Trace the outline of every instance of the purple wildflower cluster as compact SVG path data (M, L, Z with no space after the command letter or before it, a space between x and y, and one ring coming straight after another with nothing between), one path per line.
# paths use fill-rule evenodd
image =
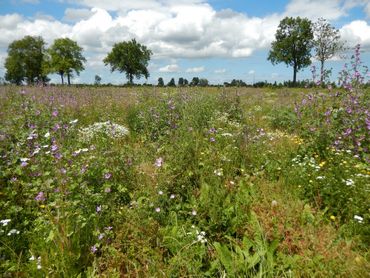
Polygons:
M355 54L352 59L352 68L350 71L347 65L344 66L344 71L341 76L340 82L347 91L344 93L339 91L335 92L323 93L317 92L304 97L301 102L295 104L295 110L303 132L309 133L312 138L312 132L319 134L325 134L325 137L330 139L332 146L338 149L344 149L353 151L357 156L365 161L370 162L370 106L369 99L359 88L360 84L363 84L367 73L367 67L363 73L359 73L362 63L360 59L360 46L358 45L355 50Z

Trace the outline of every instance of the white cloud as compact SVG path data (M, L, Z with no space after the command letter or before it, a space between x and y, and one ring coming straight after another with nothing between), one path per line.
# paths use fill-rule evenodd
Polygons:
M64 15L63 19L67 21L74 22L78 22L78 21L87 19L94 14L94 12L88 9L81 9L67 8L64 13Z
M250 75L254 75L255 74L255 70L251 70L247 73Z
M112 18L108 12L104 10L96 8L92 9L93 14L90 18L77 22L73 27L71 33L71 37L75 40L80 43L84 46L89 50L98 50L96 49L104 47L104 37L105 33L111 31L115 25ZM113 34L109 34L113 37Z
M199 67L188 68L186 71L188 73L199 73L205 71L205 67L203 66Z
M253 49L251 48L240 48L242 49L237 49L232 52L232 57L236 58L243 57L247 57L251 55L253 51Z
M167 65L163 67L159 68L159 72L170 73L179 72L180 68L177 64L170 64L172 65Z
M160 1L154 0L142 0L138 1L126 0L112 0L108 1L94 0L68 0L64 2L68 2L74 4L79 4L87 7L94 8L94 7L107 10L108 11L116 11L125 12L130 10L147 9L156 9L161 7Z
M370 49L370 26L366 21L362 20L355 20L357 21L353 21L350 23L345 25L340 29L341 37L346 41L349 46L353 46L358 43L361 44L362 48Z
M65 10L64 18L69 24L62 23L50 18L36 19L32 21L15 14L4 20L9 24L1 28L2 34L10 34L0 39L0 46L5 46L15 39L21 38L24 34L41 35L49 42L58 37L69 37L77 42L87 51L99 53L107 53L116 42L135 38L152 50L155 58L198 58L221 57L248 57L257 49L269 47L280 18L276 15L265 18L250 18L243 14L228 10L216 11L209 4L199 0L177 1L172 0L120 1L102 1L94 0L90 1L82 0L78 1L85 8L75 9L69 8ZM114 18L108 11L116 11Z
M13 28L23 21L24 19L21 15L14 13L15 14L0 15L0 29L9 29Z
M285 13L286 16L295 16L306 17L310 19L315 20L320 17L322 17L328 20L334 20L346 15L349 6L345 5L342 0L291 0L289 4L287 5Z
M100 69L104 67L104 63L103 60L106 56L106 54L97 54L93 53L95 54L86 56L86 61L87 59L86 66L86 67L91 68L97 70L95 69Z
M36 20L54 21L55 21L54 17L50 15L46 14L42 12L39 12L37 13L32 17Z
M2 34L0 37L0 48L6 48L11 42L15 40L20 39L27 35L34 36L42 36L47 43L51 43L54 39L70 33L71 27L67 25L55 20L45 19L39 19L29 20L17 14L9 14L11 15L0 16L0 33Z
M219 74L221 74L226 73L226 69L222 68L224 69L218 69L214 70L214 73Z

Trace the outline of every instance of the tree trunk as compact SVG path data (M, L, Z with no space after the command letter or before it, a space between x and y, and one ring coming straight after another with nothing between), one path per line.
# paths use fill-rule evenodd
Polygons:
M62 84L63 86L64 84L64 80L63 75L64 75L61 71L60 73Z
M322 84L324 80L324 60L322 60L321 63L321 72L320 70L321 74L320 79L320 83Z
M67 73L68 85L70 85L70 75L71 74Z
M131 86L133 83L133 75L131 74L129 74L129 82Z
M293 86L296 86L296 80L297 70L297 66L295 63L293 69L294 70L293 75Z

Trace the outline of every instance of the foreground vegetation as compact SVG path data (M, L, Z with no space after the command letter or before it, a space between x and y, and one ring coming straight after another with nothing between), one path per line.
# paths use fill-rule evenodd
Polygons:
M368 259L369 229L369 196L370 170L369 166L370 92L355 90L351 92L323 90L206 88L104 88L0 87L0 234L1 272L3 277L270 277L366 277L370 270Z

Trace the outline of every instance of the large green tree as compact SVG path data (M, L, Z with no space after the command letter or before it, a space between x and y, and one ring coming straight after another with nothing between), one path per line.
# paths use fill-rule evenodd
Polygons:
M44 73L45 47L45 43L42 37L25 36L25 37L19 40L13 41L8 47L8 55L5 61L5 70L6 68L5 79L10 82L19 85L26 81L28 84L33 84L36 82L41 82L46 80L46 77Z
M314 38L314 44L315 58L319 61L321 65L320 72L320 80L322 83L325 77L325 72L324 65L326 61L344 49L344 43L340 39L340 35L339 30L332 26L324 18L319 18L317 22L315 22L313 26Z
M55 40L53 44L48 50L50 56L49 65L50 72L56 73L60 75L61 77L62 84L64 84L64 76L67 75L68 85L70 85L70 80L74 71L77 75L84 70L84 62L86 62L85 58L82 54L83 49L74 41L68 38L61 38Z
M106 65L110 64L112 72L116 70L120 72L125 72L130 84L133 84L133 78L135 77L139 79L143 75L146 79L150 76L147 68L152 52L145 46L139 43L138 44L135 39L127 42L126 41L114 44L114 45L111 51L103 61Z
M299 17L295 18L287 17L281 20L275 35L275 39L272 43L268 58L273 64L282 63L293 67L293 84L296 83L297 72L311 64L311 52L313 45L313 38L312 23L308 19Z

